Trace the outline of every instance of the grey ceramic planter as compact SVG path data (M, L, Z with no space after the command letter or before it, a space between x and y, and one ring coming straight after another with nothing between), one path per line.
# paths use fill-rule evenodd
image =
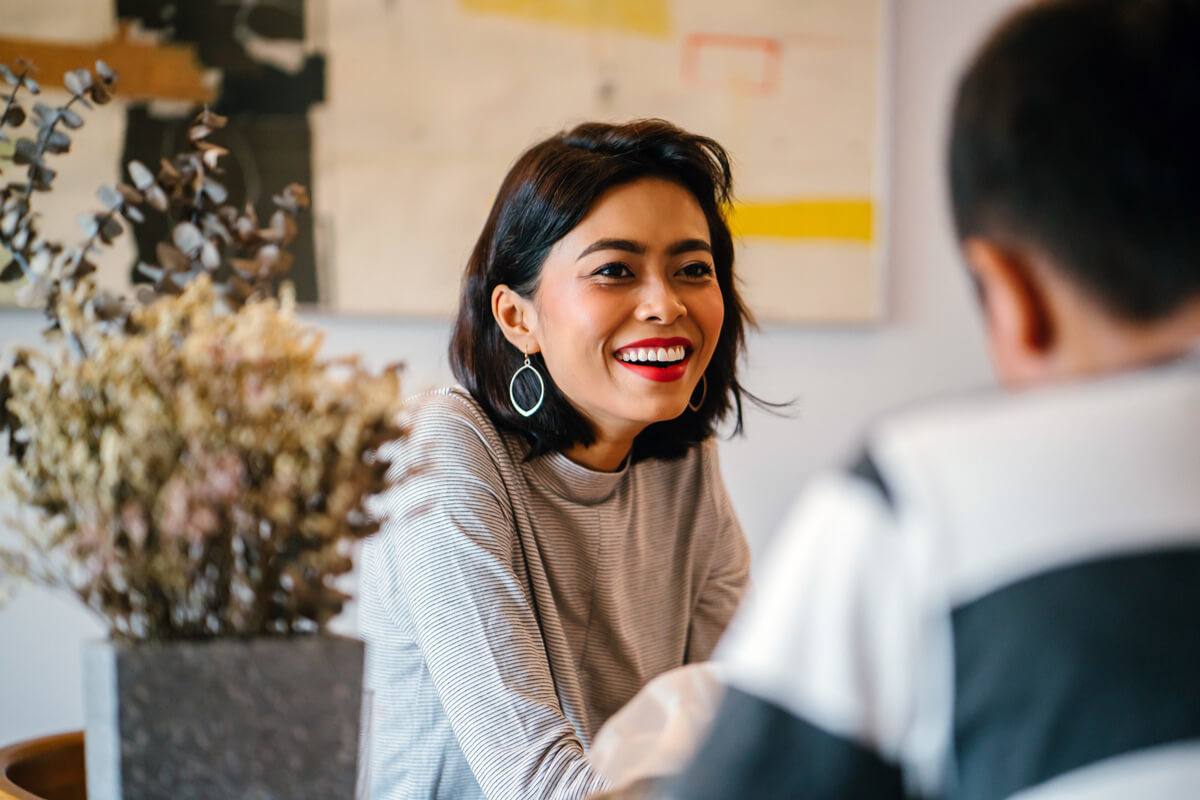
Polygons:
M291 800L353 798L362 686L363 642L336 636L319 636L129 645L90 641L84 648L86 724L85 745L88 798L92 800L179 800L222 798Z

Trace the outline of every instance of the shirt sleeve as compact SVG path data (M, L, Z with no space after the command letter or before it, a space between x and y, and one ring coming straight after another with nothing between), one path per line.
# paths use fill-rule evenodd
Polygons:
M906 545L884 491L858 474L834 474L817 481L804 493L764 564L762 576L715 655L726 671L729 687L708 738L671 790L671 797L701 800L754 796L824 798L869 797L884 800L906 797L900 754L913 717L914 662L918 630L917 559Z
M524 798L575 799L609 787L586 763L583 744L561 710L534 606L518 573L522 561L510 502L497 459L471 420L444 413L434 418L424 414L411 428L411 436L394 447L392 469L401 480L380 499L379 510L387 519L377 537L385 605L393 619L405 616L459 745L484 795L491 800Z
M719 470L715 440L706 443L705 464L707 494L713 503L718 525L707 574L693 610L690 625L686 663L693 663L708 660L738 607L749 581L750 553L744 534L735 514Z

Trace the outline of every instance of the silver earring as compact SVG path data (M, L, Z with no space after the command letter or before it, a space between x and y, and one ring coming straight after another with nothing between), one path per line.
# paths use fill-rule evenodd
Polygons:
M689 397L688 408L694 412L698 412L702 406L706 398L707 390L707 382L706 375L703 373L700 384L701 388L701 395L699 400L694 405Z
M509 387L510 400L515 410L524 417L529 417L539 409L544 399L545 393L544 381L536 368L532 366L527 352L523 364L512 376ZM539 387L538 401L529 409L525 409L520 405L515 397L515 384L518 376L525 370L529 370L537 380Z

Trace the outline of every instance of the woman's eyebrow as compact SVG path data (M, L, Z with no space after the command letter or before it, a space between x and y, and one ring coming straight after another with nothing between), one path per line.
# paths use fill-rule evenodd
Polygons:
M646 247L644 244L630 240L624 239L607 238L598 240L587 246L576 259L578 260L594 252L602 250L616 250L634 253L640 255L645 253Z
M671 246L668 252L672 256L695 251L702 251L712 254L712 249L709 243L703 240L697 239L686 239L678 242Z
M611 238L604 238L596 241L586 247L577 258L578 260L594 252L605 250L617 250L641 255L645 253L647 248L645 244L631 240ZM669 248L668 254L673 256L688 252L703 251L711 254L712 250L708 242L700 239L692 238L677 242Z

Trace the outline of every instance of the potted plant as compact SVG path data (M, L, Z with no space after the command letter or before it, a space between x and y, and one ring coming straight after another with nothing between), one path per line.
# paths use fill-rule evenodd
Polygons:
M347 598L334 583L351 569L351 546L379 527L365 506L384 487L389 464L376 456L377 447L404 434L397 424L398 368L372 373L355 358L321 359L321 335L297 321L289 285L274 289L292 266L288 248L308 199L304 188L290 185L274 197L276 211L261 225L252 207L235 207L219 179L222 148L208 140L226 121L207 110L194 121L188 150L152 169L133 161L128 182L98 190L99 210L80 218L84 240L76 247L49 241L37 232L37 197L54 186L53 156L69 151L71 133L85 124L80 110L108 100L118 77L103 64L65 76L70 100L58 108L36 102L28 115L23 102L39 90L26 63L0 69L7 84L0 129L34 125L33 136L16 138L12 159L25 175L0 187L0 244L11 255L0 280L22 282L19 298L47 314L47 348L17 348L0 376L0 436L9 462L1 483L19 508L18 547L0 551L0 575L67 590L105 620L110 638L85 646L86 748L89 798L350 797L354 788L363 643L324 632ZM147 280L131 299L95 285L95 255L146 213L167 214L171 239L157 245L157 263L137 267Z

